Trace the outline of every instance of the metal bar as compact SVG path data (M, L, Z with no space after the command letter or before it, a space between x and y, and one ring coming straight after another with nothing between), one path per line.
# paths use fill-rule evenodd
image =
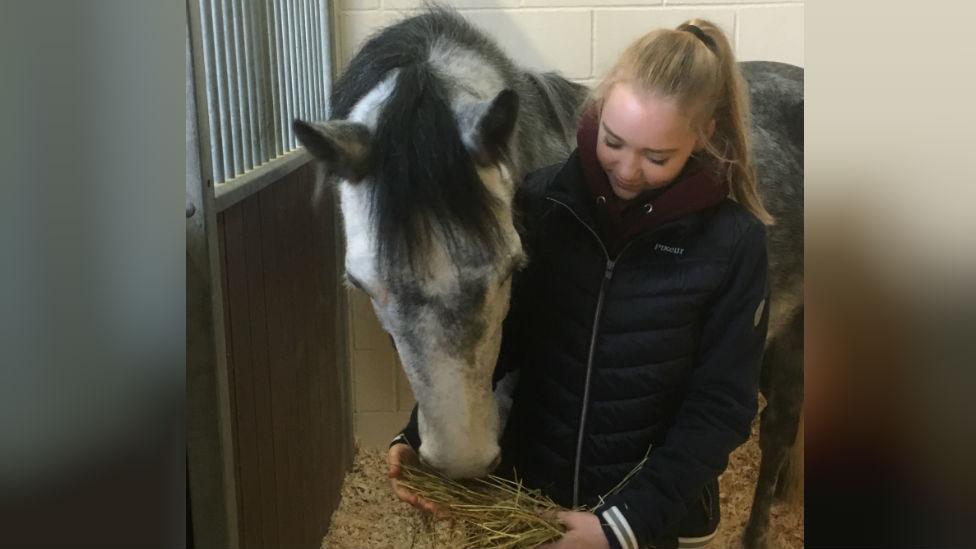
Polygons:
M332 88L338 66L339 46L338 47L340 36L338 27L338 8L335 2L326 1L322 16L323 36L322 50L325 61L325 109L323 113L325 118L329 118L331 109Z
M294 116L295 108L293 52L292 31L291 33L289 0L281 0L282 11L283 49L284 53L285 69L286 102L285 125L287 132L287 137L285 143L285 151L291 151L294 137L291 122Z
M242 25L242 0L230 0L231 7L237 78L237 93L238 91L241 140L242 168L237 175L252 168L251 147L250 115L248 85L248 69L245 57L245 43Z
M287 0L287 11L289 26L289 49L291 57L292 83L292 96L294 103L294 108L289 119L289 126L292 120L300 116L303 109L302 104L301 69L299 54L299 46L298 27L295 0ZM292 133L291 149L297 145L294 134Z
M300 47L299 49L302 66L302 87L304 100L302 117L308 119L311 112L311 68L308 56L309 52L308 21L306 9L306 0L298 0L299 27Z
M236 57L236 44L234 40L234 27L231 13L228 7L228 0L218 0L222 3L223 21L223 30L225 61L225 68L227 76L227 102L230 121L230 131L233 159L233 168L226 175L228 180L238 175L242 172L243 161L242 156L242 141L240 121L240 105L238 93L238 81Z
M242 102L242 121L244 134L244 152L246 163L246 170L250 170L257 165L258 161L254 153L256 139L255 132L255 123L254 119L255 109L251 83L254 71L251 59L251 45L248 39L246 19L246 0L236 0L236 7L237 19L236 23L239 39L238 44L240 64L239 69L239 74L241 78Z
M279 88L281 99L281 117L279 121L282 129L282 138L281 145L283 154L289 152L289 131L288 117L290 110L290 89L288 67L288 60L286 30L286 23L283 0L274 0L276 5L277 38L279 53Z
M199 62L202 55L201 20L195 16L207 10L199 0L189 0L186 5L188 22L186 52L186 195L193 212L186 220L187 286L186 304L187 354L186 447L189 497L192 501L193 546L219 549L240 547L240 535L238 527L236 469L230 403L230 388L227 368L222 291L213 186L201 169L208 161L210 155L201 152L198 125L208 119L197 111L197 98L203 95L203 86L192 83L202 81L204 69Z
M327 100L326 71L327 63L325 57L325 51L323 48L326 31L323 22L321 0L316 0L312 2L314 11L315 39L313 46L316 54L316 59L318 90L318 103L315 115L316 120L324 120L326 116L325 112L325 108Z
M280 21L279 12L276 0L267 0L269 20L268 21L269 43L273 51L272 60L272 74L276 132L275 151L276 157L284 153L283 145L286 132L283 125L284 115L284 100L282 74L282 55L280 41L279 23Z
M246 3L250 8L249 28L253 51L255 52L256 86L256 97L258 138L258 153L262 164L272 157L268 150L269 136L274 133L268 122L268 104L267 75L269 60L261 24L262 20L261 14L264 4L259 2L250 1Z
M319 96L322 92L322 85L320 81L320 77L319 60L317 52L317 46L319 38L318 25L315 21L316 12L315 9L315 3L319 0L305 0L307 7L305 8L308 15L308 53L309 65L312 69L311 73L312 77L312 100L311 109L308 113L310 120L319 120Z
M221 212L253 194L278 181L290 173L313 159L304 148L298 148L242 175L216 189L215 198L217 211Z
M248 100L247 105L248 111L247 115L249 123L251 168L261 165L262 160L260 150L260 129L257 92L257 75L259 71L260 62L255 50L256 46L252 31L252 2L242 0L240 7L242 38L242 42L244 49L244 64L247 84L246 88Z
M342 34L341 23L341 8L338 2L328 1L329 8L327 24L329 29L330 41L329 53L330 57L330 83L339 76L339 72L343 67L343 53L340 46Z
M194 62L194 66L203 69L204 77L196 82L204 82L206 92L197 100L206 106L207 115L206 128L200 127L200 142L210 154L210 163L205 175L213 180L218 181L222 180L223 171L222 146L220 131L217 85L217 77L214 65L214 43L213 39L210 10L201 2L197 2L193 12L199 15L199 24L193 26L194 30L199 32L199 47L194 49L198 57Z
M296 117L300 118L304 118L307 108L307 97L306 74L304 58L303 35L303 23L302 8L300 0L292 0L292 8L295 37L295 48L297 75L297 83L299 107Z
M319 38L318 34L316 18L317 14L315 7L317 0L306 0L307 19L309 40L308 45L308 54L310 59L311 75L311 108L308 115L310 120L320 120L319 114L321 86L320 88L319 77L320 71L317 52L317 46Z
M268 62L266 74L267 78L266 101L267 99L266 109L268 121L268 146L269 160L277 157L280 153L280 148L278 144L280 136L278 97L277 87L278 83L277 74L277 55L274 41L273 22L269 16L273 17L270 0L262 0L261 17L260 21L261 37L267 54Z
M225 41L223 33L223 14L219 0L204 0L209 6L214 52L214 68L217 90L216 99L211 98L211 103L215 102L218 113L222 161L219 179L214 174L214 184L221 183L233 177L233 150L228 87L229 83L227 77L225 47Z
M322 11L320 22L322 26L321 46L324 62L323 66L325 78L324 82L325 86L323 116L324 119L329 119L331 108L331 96L333 77L333 67L337 66L335 58L338 47L333 47L337 42L338 33L332 31L333 11L337 9L334 2L327 2Z
M289 0L291 28L291 49L293 58L294 74L294 80L293 87L295 94L296 108L292 119L301 117L304 112L304 98L303 71L301 51L301 36L298 0ZM294 138L292 146L293 148L298 146L297 138Z
M315 14L313 6L316 0L305 0L306 6L307 28L308 36L307 55L309 60L310 72L310 110L308 114L310 120L319 120L318 113L320 93L318 59L316 52L316 46L318 35L315 22Z
M342 54L340 45L342 34L342 29L340 28L341 14L341 9L337 2L327 2L327 12L325 15L324 24L328 33L327 40L328 42L326 52L328 56L329 65L328 96L326 118L332 117L332 94L334 83L342 66Z

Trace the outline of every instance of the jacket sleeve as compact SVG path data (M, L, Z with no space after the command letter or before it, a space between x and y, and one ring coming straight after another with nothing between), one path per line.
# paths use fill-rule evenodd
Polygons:
M714 295L704 315L697 361L689 377L686 395L662 445L655 447L643 468L621 492L607 498L596 511L607 532L612 532L611 546L634 549L653 543L663 534L672 535L705 484L722 473L727 468L729 453L748 439L752 422L757 412L758 382L768 323L769 286L765 226L757 223L748 226L735 246L725 279Z

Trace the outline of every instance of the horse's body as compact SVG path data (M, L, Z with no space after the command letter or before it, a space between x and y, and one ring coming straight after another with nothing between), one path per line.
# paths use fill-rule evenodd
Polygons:
M502 322L507 312L511 273L526 261L513 221L512 196L527 171L564 160L575 146L575 130L586 89L554 74L535 74L517 69L492 42L452 11L434 10L384 29L363 46L333 88L331 121L313 125L296 120L295 129L304 146L327 165L327 172L338 186L347 242L346 277L370 296L379 320L392 337L418 402L422 459L454 477L479 476L489 472L498 457L499 414L491 390L491 376L498 355ZM777 63L743 63L754 111L753 139L758 176L765 203L778 222L769 231L772 304L762 386L768 401L762 424L763 465L746 546L762 543L766 528L770 494L794 437L802 393L802 69Z
M740 66L748 84L752 115L751 139L760 193L767 209L777 222L768 228L768 248L771 301L769 324L761 376L761 390L767 401L760 423L761 464L750 519L745 532L744 546L750 549L765 549L770 507L775 491L784 487L779 481L790 451L796 440L803 398L803 69L791 65L767 62L743 62Z

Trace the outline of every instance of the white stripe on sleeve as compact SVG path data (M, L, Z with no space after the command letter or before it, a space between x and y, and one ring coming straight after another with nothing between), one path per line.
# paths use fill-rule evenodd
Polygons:
M620 544L623 549L639 549L637 542L629 523L617 507L613 506L602 513L602 515L617 537Z

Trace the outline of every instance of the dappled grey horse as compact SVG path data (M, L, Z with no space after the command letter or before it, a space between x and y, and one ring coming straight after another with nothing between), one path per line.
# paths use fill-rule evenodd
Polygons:
M500 418L492 392L492 374L499 351L502 322L507 313L512 273L526 262L513 219L512 202L516 187L528 171L565 159L572 150L579 111L587 89L552 74L536 74L518 69L494 44L453 11L434 10L390 26L368 40L333 86L331 121L311 124L296 120L294 127L303 145L324 164L338 188L346 238L346 279L366 292L384 329L391 335L418 404L418 421L422 442L420 458L452 477L482 476L491 470L499 457Z
M391 335L418 404L422 460L453 477L481 476L491 470L499 456L498 437L505 418L504 399L493 398L490 381L499 350L502 322L507 312L512 273L527 261L513 220L512 201L516 187L528 171L566 159L575 144L575 131L586 89L551 73L538 74L517 69L494 43L452 11L433 10L384 29L365 43L333 88L331 120L317 123L295 121L295 131L306 148L326 165L327 177L337 186L346 234L346 279L367 294L384 329ZM754 152L764 202L777 221L768 234L772 300L762 385L768 404L762 419L762 466L746 543L749 548L763 545L772 493L794 440L802 397L802 207L802 69L778 63L741 63L752 95Z

